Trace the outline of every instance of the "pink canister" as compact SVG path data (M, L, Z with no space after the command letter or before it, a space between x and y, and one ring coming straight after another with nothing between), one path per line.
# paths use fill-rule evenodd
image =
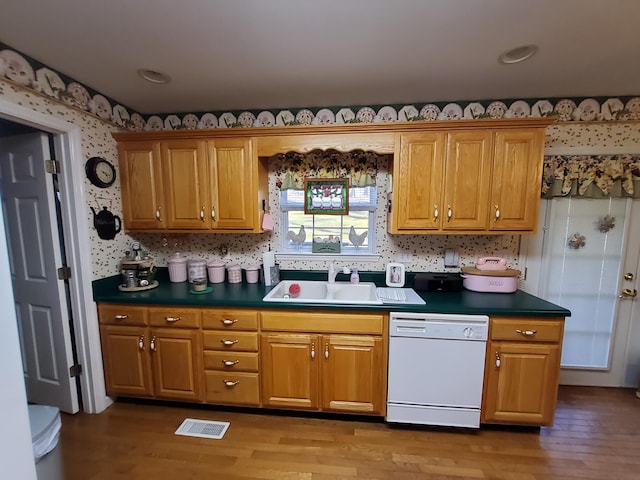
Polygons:
M249 265L251 266L247 266L245 270L246 278L247 283L257 283L259 279L259 266L255 265Z
M225 279L225 263L218 261L208 261L207 264L207 268L209 280L212 283L223 283Z
M187 281L187 258L182 255L177 251L175 254L171 256L167 262L169 272L169 276L170 282L178 283Z
M238 265L232 265L228 267L227 266L228 282L231 283L240 283L242 280L242 274L241 267Z

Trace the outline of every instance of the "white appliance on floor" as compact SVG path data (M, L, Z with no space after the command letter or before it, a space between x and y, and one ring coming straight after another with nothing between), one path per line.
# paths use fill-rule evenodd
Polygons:
M480 409L481 405L485 354L489 317L480 315L465 315L406 313L390 313L387 422L478 428L480 424Z

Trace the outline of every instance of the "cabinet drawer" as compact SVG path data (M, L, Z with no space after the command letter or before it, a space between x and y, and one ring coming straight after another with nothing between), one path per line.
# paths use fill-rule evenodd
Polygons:
M227 351L249 351L258 352L258 334L251 332L239 332L207 331L203 331L204 349L211 349Z
M563 333L563 321L554 319L545 320L541 319L537 320L524 317L520 319L514 318L491 318L491 340L505 340L535 342L561 342Z
M231 351L227 352L221 351L204 351L204 369L210 369L231 372L241 371L250 372L258 372L259 361L258 360L258 353L250 352L241 352Z
M314 312L270 311L261 312L261 324L263 330L272 331L310 332L325 333L356 333L379 334L384 333L384 314L358 314L327 312L320 313Z
M128 305L106 304L98 304L99 323L104 324L118 325L143 326L147 324L147 307L134 306Z
M212 403L235 404L259 406L260 402L259 375L255 373L231 372L227 373L214 371L205 371L205 401Z
M202 310L202 326L206 329L229 330L246 330L257 331L258 323L258 311L252 311L216 309L214 309L209 310Z
M162 308L149 308L149 325L154 326L163 326L161 327L174 326L184 328L200 328L200 311L196 309L165 307Z

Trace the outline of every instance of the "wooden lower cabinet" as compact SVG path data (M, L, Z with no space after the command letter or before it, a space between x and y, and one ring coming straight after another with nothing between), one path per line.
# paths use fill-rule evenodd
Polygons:
M382 335L386 319L383 315L329 314L324 315L313 313L300 314L265 312L262 318L261 351L262 401L265 407L287 408L381 415L386 413L386 344ZM265 327L270 328L285 328L289 326L297 332L264 332ZM334 329L348 331L346 334L325 332ZM342 316L340 327L333 319ZM310 333L298 332L306 328Z
M100 327L106 390L110 396L124 396L147 397L172 400L199 402L203 400L202 373L202 342L197 311L185 309L179 312L167 307L164 316L159 317L160 309L120 305L99 305ZM166 327L138 326L149 323L158 324L165 317L169 319ZM187 329L176 326L184 318ZM196 322L190 314L196 315Z
M561 344L563 331L563 320L541 319L492 318L491 323L490 341L488 342L482 412L482 422L487 423L498 423L516 425L549 426L553 424L557 398L560 363Z
M260 372L258 334L258 312L254 310L213 308L202 309L204 360L205 401L211 403L247 406L260 406Z
M324 346L321 382L322 388L322 410L359 413L378 414L384 411L383 405L386 400L384 376L386 378L386 363L383 363L384 355L381 337L360 335L360 336L331 335L322 337L322 341Z

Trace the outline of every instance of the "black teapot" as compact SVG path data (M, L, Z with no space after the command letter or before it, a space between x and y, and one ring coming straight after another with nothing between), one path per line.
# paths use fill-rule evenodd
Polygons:
M105 207L97 214L93 207L90 208L94 215L94 225L101 239L109 240L114 239L116 234L121 231L121 218L112 213Z

